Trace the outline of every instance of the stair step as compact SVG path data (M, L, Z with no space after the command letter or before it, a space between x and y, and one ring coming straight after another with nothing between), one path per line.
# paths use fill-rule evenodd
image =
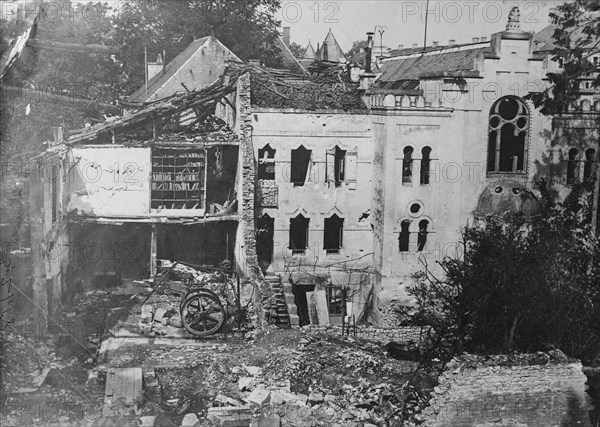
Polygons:
M290 314L289 317L289 322L291 326L299 326L299 317L298 315L294 315Z

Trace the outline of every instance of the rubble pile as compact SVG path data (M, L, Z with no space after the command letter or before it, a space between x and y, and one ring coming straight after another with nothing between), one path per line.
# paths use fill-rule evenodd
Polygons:
M394 342L403 343L410 346L417 347L428 338L428 332L429 328L417 326L406 326L394 328L383 328L361 325L356 325L356 337L370 341L386 344L390 342ZM309 333L317 333L326 332L341 336L341 326L337 325L324 326L320 325L308 325L301 328ZM350 335L354 336L354 333L351 329Z
M435 375L429 376L418 369L419 363L392 359L380 344L352 338L340 338L327 334L309 334L293 330L273 330L269 334L241 347L231 347L226 351L214 351L208 358L204 351L191 361L192 367L157 371L163 391L163 408L183 416L191 412L199 418L199 426L243 425L306 426L352 426L377 425L395 426L406 425L426 404L430 392L435 384ZM178 361L176 366L185 366Z

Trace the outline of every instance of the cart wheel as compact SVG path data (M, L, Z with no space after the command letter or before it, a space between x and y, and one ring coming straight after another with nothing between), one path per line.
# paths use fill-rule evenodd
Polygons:
M203 290L194 291L187 295L181 306L181 317L183 325L188 332L197 336L207 336L218 332L225 320L226 314L218 296L214 293Z

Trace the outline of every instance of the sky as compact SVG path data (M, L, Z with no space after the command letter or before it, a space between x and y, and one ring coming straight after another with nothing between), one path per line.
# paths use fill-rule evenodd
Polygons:
M322 42L330 28L344 51L350 50L353 42L366 39L366 32L371 31L375 32L375 47L380 45L380 30L383 30L383 45L395 49L401 44L410 48L414 42L423 45L424 37L426 0L348 0L326 1L304 0L282 0L282 7L276 18L281 20L281 26L289 26L291 30L291 41L305 47L310 40L316 50L316 44ZM550 9L564 3L564 0L530 0L526 1L504 0L430 0L427 37L429 46L433 40L445 44L452 39L459 43L471 42L474 37L488 37L492 34L505 29L509 13L513 6L519 5L521 13L521 28L526 31L538 31L549 24L548 14Z

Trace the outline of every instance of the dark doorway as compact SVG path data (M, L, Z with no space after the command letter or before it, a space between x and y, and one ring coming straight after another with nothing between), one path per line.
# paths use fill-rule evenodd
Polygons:
M274 220L268 214L264 214L257 220L257 253L259 264L268 266L272 263L273 253Z
M310 323L309 311L307 297L306 293L315 291L315 285L310 285L296 284L291 288L295 298L295 303L298 311L299 321L300 326L309 325Z

